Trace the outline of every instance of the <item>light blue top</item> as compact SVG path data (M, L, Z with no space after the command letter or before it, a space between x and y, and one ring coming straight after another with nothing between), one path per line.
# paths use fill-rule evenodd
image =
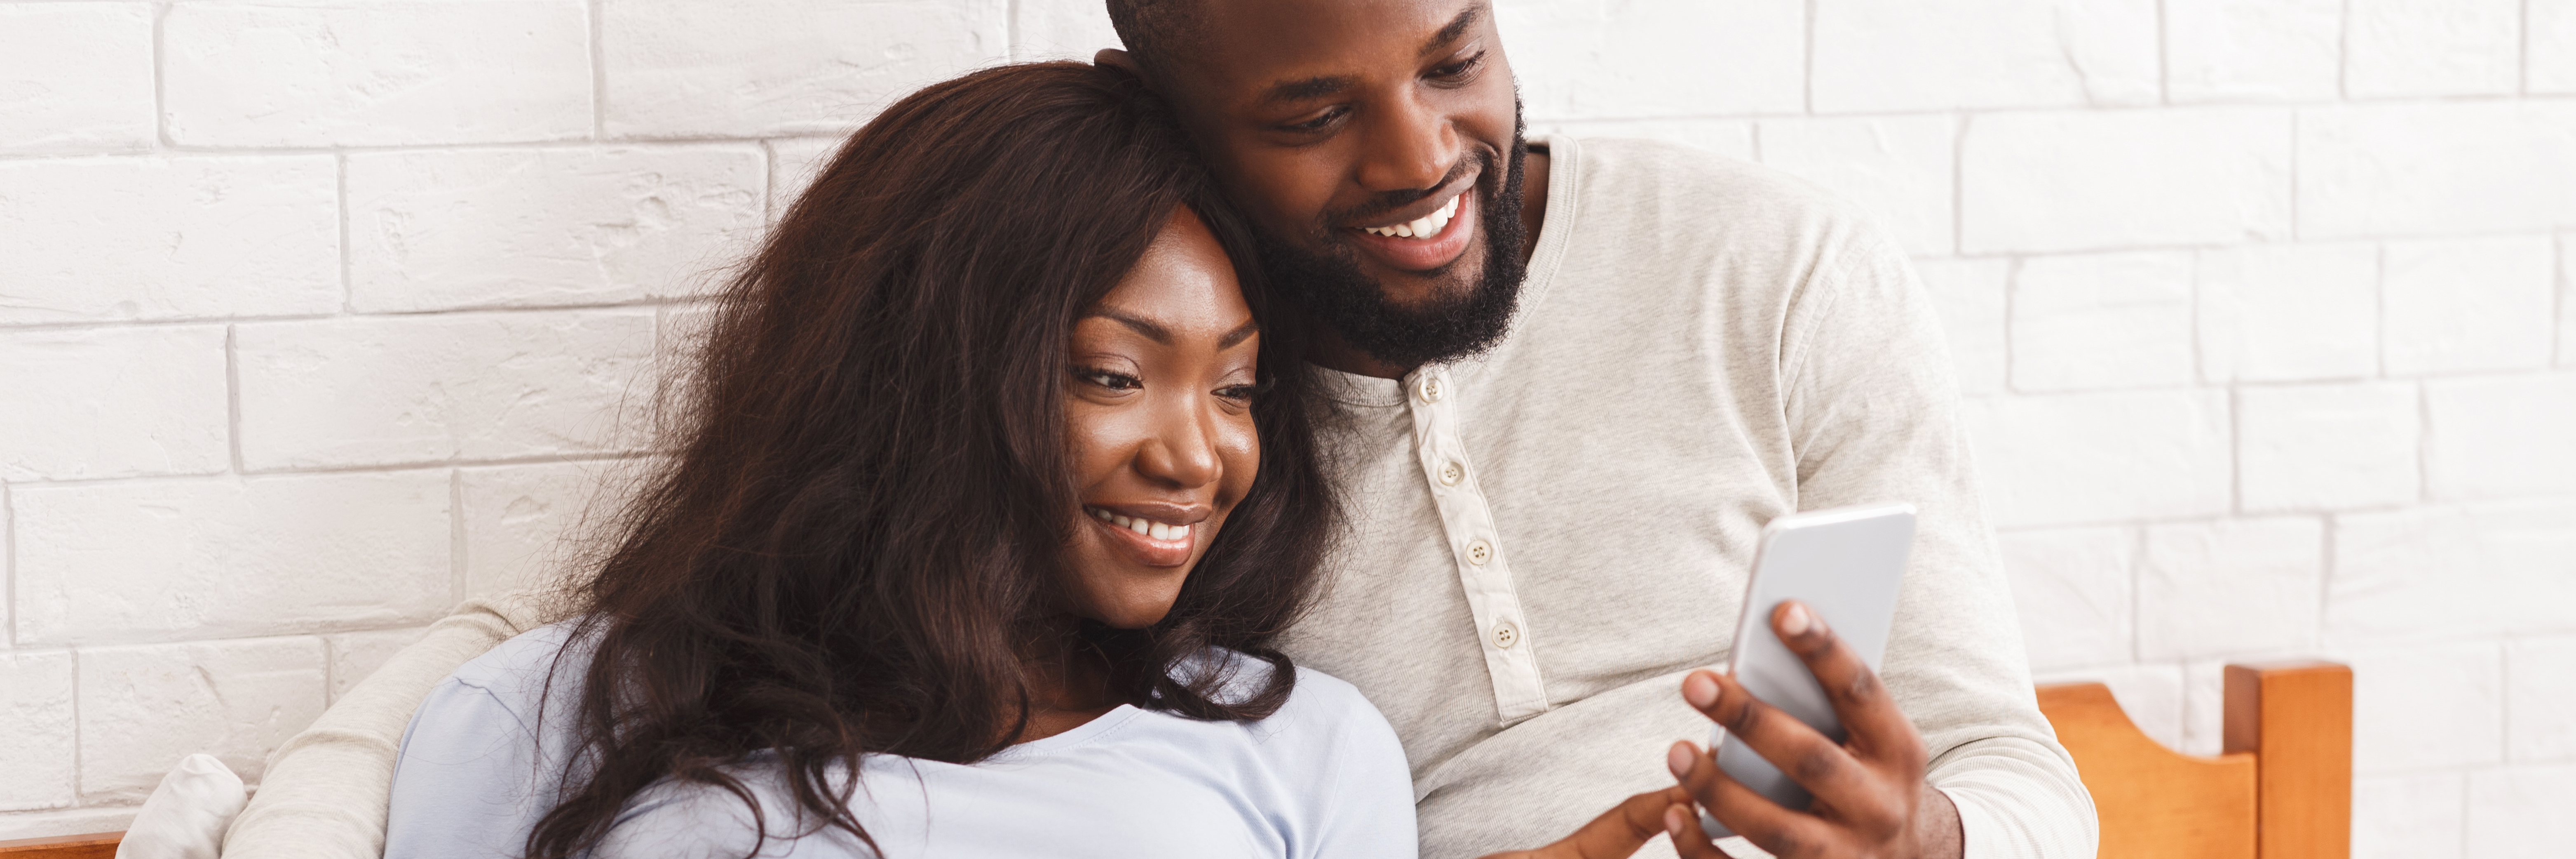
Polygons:
M1200 722L1125 705L1067 733L1015 746L986 761L965 766L879 754L865 757L855 815L889 857L1037 855L1068 856L1415 857L1417 850L1412 789L1401 747L1382 715L1347 682L1300 668L1294 693L1278 713L1257 722ZM550 689L549 670L565 646L569 623L527 632L467 664L431 692L407 730L394 777L385 858L517 856L537 821L550 809L572 741L566 724L587 653L569 654ZM748 805L722 790L665 781L629 800L597 857L749 856L755 833ZM758 795L771 835L761 857L867 857L875 854L837 830L786 841L776 836L804 831L778 768L755 760L730 769ZM1270 669L1259 660L1243 659L1234 689L1248 688Z

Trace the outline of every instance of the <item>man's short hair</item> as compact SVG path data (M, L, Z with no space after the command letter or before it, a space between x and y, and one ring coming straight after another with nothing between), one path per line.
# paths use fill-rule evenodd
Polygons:
M1150 75L1161 77L1174 67L1181 46L1188 45L1202 36L1204 28L1204 0L1107 0L1107 11L1115 30L1126 50Z

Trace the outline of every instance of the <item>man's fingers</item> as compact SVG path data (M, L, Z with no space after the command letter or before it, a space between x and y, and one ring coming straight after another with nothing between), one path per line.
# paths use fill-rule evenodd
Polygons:
M1719 847L1708 837L1692 807L1686 804L1668 808L1665 813L1665 826L1677 853L1684 859L1736 859Z
M1831 827L1818 817L1786 809L1721 772L1711 754L1686 741L1676 743L1669 756L1680 782L1708 813L1726 825L1730 830L1779 857L1800 857L1831 842ZM1690 767L1684 772L1680 765L1686 761Z
M1677 805L1687 807L1691 800L1690 794L1680 786L1633 795L1588 823L1566 838L1534 850L1490 855L1485 859L1626 859L1655 835L1665 832L1665 811Z
M1920 743L1910 722L1887 693L1874 672L1807 606L1795 600L1783 602L1772 611L1772 626L1782 642L1803 661L1825 691L1841 723L1855 745L1873 759L1892 750L1919 749Z
M1727 730L1730 742L1741 742L1821 800L1837 807L1869 807L1868 799L1876 794L1872 772L1841 745L1790 715L1756 699L1732 678L1703 671L1686 678L1684 684L1715 684L1718 690L1712 701L1699 694L1685 694L1691 701L1709 700L1709 705L1698 709Z

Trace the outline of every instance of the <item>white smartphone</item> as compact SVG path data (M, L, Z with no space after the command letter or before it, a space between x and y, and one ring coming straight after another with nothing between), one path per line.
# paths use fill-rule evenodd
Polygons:
M1779 517L1764 527L1732 648L1730 672L1756 697L1840 743L1847 737L1819 681L1774 632L1769 619L1782 601L1799 600L1824 619L1828 627L1874 671L1879 671L1914 532L1916 512L1910 504L1889 503L1803 512ZM1713 727L1710 743L1720 768L1736 780L1787 808L1805 809L1813 799L1806 790L1744 744L1728 742L1723 727ZM1727 838L1733 833L1703 810L1701 823L1711 838Z

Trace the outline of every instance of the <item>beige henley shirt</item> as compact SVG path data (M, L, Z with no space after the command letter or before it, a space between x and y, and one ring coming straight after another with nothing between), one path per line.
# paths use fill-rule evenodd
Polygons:
M1679 673L1725 662L1760 528L1783 513L1880 501L1910 501L1920 512L1918 535L1884 663L1884 680L1935 755L1930 778L1959 804L1972 857L2091 857L2096 836L2090 798L2035 702L2013 609L1978 497L1941 328L1902 254L1868 221L1821 191L1767 169L1687 148L1643 141L1553 138L1548 210L1511 333L1477 359L1419 369L1399 381L1328 372L1347 420L1330 435L1354 530L1335 560L1330 592L1283 646L1299 662L1353 682L1394 724L1415 774L1424 857L1457 857L1538 845L1562 836L1627 794L1671 785L1662 752L1675 738L1706 742L1710 723L1679 700Z

